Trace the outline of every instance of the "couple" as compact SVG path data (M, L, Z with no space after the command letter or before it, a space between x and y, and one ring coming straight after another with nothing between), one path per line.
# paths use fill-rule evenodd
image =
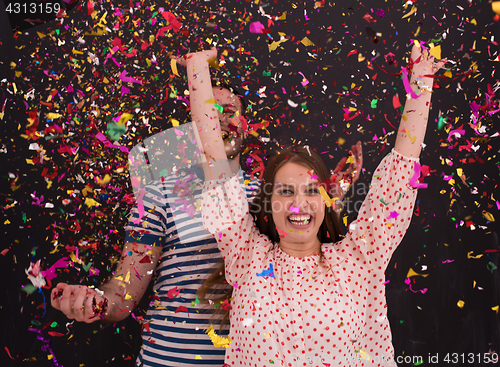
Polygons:
M204 103L216 97L219 105L238 110L242 103L229 90L211 88L208 61L216 56L215 50L188 55L178 61L187 67L193 120L197 123L204 151L210 164L205 167L206 191L201 200L205 226L214 234L225 261L226 279L233 288L231 307L231 343L226 350L226 363L230 365L304 365L310 357L326 356L339 364L355 355L356 364L376 365L377 356L394 356L385 307L384 272L391 255L401 240L409 223L416 191L409 183L425 132L433 78L419 76L433 73L433 58L415 46L411 56L415 62L412 79L423 90L419 99L408 99L394 151L384 159L374 175L372 188L347 236L339 242L338 218L327 204L323 183L329 175L321 159L306 148L285 151L270 162L263 176L262 188L251 204L261 209L250 214L245 196L250 197L254 183L245 185L246 193L232 172L237 170L237 160L227 161L232 146L238 153L241 130L231 133L226 115L220 115L213 104ZM144 346L137 365L220 365L221 353L209 347L197 329L206 328L209 314L191 310L190 316L175 314L176 306L195 294L220 255L205 243L207 239L197 225L193 226L184 213L176 213L169 203L159 206L145 200L145 206L151 209L137 225L128 228L131 234L135 228L141 239L129 235L115 277L98 291L79 286L60 284L53 290L52 304L71 318L92 323L99 313L105 321L117 321L129 315L135 303L140 299L161 256L156 287L159 297L172 301L167 310L158 307L148 314L144 335ZM164 182L156 193L152 188L150 198L169 200L164 191L174 187L176 182ZM182 245L178 240L181 231L191 231L193 242ZM172 228L172 217L176 214L187 220L185 227ZM159 245L170 241L175 244L160 253ZM360 157L360 145L352 149ZM175 262L186 268L177 269ZM221 133L227 136L223 144Z

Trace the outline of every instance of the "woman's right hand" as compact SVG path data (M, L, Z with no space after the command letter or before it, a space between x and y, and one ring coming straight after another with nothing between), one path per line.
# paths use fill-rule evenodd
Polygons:
M105 313L106 310L107 300L99 295L96 291L85 286L77 285L71 285L64 283L58 283L51 293L51 305L65 314L70 319L75 319L76 321L90 323L101 320L101 315Z

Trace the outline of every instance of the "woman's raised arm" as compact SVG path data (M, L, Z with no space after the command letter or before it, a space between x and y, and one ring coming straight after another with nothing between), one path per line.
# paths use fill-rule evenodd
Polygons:
M434 57L421 47L415 43L412 49L411 55L412 73L411 72L410 86L413 91L407 98L399 128L394 149L405 157L412 158L417 158L419 157L427 126L433 85L433 75L444 65L445 61L434 62ZM403 74L403 78L408 77Z
M190 102L192 118L197 128L197 138L199 138L204 152L207 159L208 165L204 165L205 177L206 180L213 180L232 175L225 151L223 140L221 136L220 123L216 106L217 102L214 97L212 87L209 66L209 64L217 61L217 50L213 48L210 50L197 52L188 54L176 59L180 64L186 67L190 97Z

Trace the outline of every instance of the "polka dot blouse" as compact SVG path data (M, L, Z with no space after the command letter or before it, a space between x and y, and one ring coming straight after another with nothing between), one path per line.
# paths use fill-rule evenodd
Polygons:
M245 194L235 177L221 182L211 181L206 183L202 200L202 213L205 226L215 237L225 261L226 279L234 286L231 314L231 342L226 351L225 364L232 366L396 366L387 314L384 273L392 254L402 239L410 223L417 192L408 182L414 172L414 159L407 158L393 150L382 161L374 173L369 191L356 220L349 227L349 232L341 242L322 244L322 258L318 255L298 258L286 254L266 236L259 233L249 212Z

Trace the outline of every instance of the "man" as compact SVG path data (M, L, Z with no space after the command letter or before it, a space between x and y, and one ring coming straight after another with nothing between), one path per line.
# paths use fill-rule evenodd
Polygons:
M119 321L127 317L145 293L152 275L156 270L157 278L154 286L155 300L150 304L143 329L143 347L136 362L137 366L223 366L225 348L216 348L205 331L211 324L220 322L220 318L213 317L212 306L201 305L195 293L215 268L221 257L214 238L204 230L199 209L199 201L204 177L201 168L194 167L150 183L142 200L143 212L137 206L133 211L126 229L127 234L120 262L112 279L98 289L90 289L83 286L60 283L53 289L51 300L53 307L62 311L68 318L87 323L102 319L105 323ZM242 102L232 90L215 86L212 90L219 112L219 117L226 154L234 172L239 171L249 199L258 187L258 180L251 181L249 175L242 172L239 166L239 155L244 136L240 118L245 114ZM198 74L188 73L188 83ZM222 336L228 334L228 326L221 331ZM360 166L354 179L359 177ZM211 95L204 99L211 100Z

